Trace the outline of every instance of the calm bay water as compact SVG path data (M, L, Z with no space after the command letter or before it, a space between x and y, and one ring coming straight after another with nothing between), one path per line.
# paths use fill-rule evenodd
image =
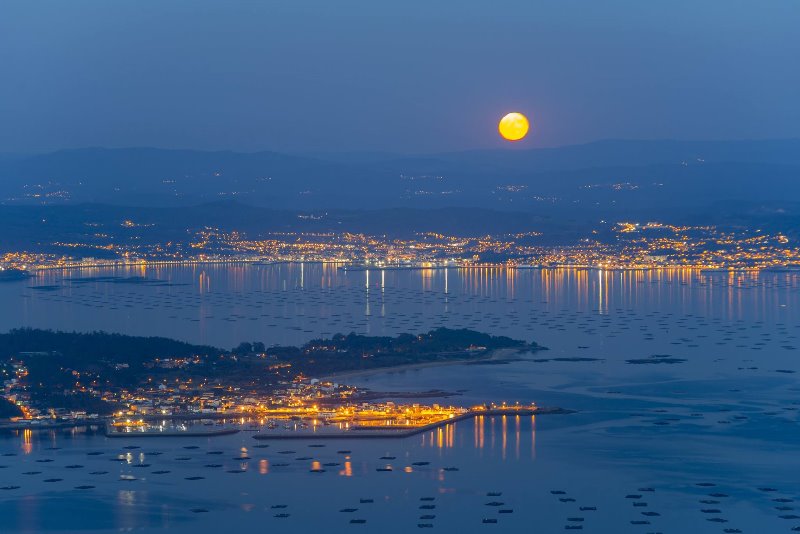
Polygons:
M529 401L577 409L576 415L462 421L443 431L398 441L326 443L323 449L289 441L258 450L248 432L191 443L179 439L121 441L69 431L0 438L0 469L0 486L20 486L0 493L0 530L36 532L44 530L171 530L209 533L232 527L283 532L333 531L408 532L425 523L445 532L559 532L572 525L588 532L789 532L800 524L793 500L799 498L800 442L797 334L800 321L800 275L793 273L705 275L695 271L613 272L566 270L467 270L346 272L318 264L266 266L205 266L47 272L29 283L0 285L0 327L26 326L161 335L229 347L243 340L298 344L314 337L352 331L376 335L426 331L435 326L464 327L536 341L551 349L506 364L453 366L374 374L353 380L375 390L396 392L440 389L458 394L442 402ZM324 473L309 473L313 461L329 464ZM374 471L389 462L393 472Z
M704 324L775 328L776 335L800 324L800 273L704 275L695 270L640 271L459 269L438 270L345 272L330 264L281 264L268 266L210 265L44 271L27 284L9 283L0 285L0 325L7 328L22 326L85 330L100 329L138 335L165 335L193 342L229 346L244 340L258 339L270 343L301 343L313 337L347 330L377 335L426 330L437 325L478 328L492 333L539 340L557 350L575 348L564 344L560 332L597 334L600 327L613 327L594 342L596 350L621 338L622 347L629 342L626 329L670 333L676 338L697 338L691 333Z

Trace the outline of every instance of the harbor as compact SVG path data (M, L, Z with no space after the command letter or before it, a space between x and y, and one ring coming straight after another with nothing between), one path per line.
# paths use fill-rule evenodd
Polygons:
M294 440L327 439L394 439L410 437L447 426L465 420L481 417L510 416L525 416L567 414L574 412L561 408L541 408L532 406L509 406L485 408L479 407L470 409L461 413L452 413L446 416L429 422L418 424L402 424L392 421L388 421L384 424L377 424L373 421L366 424L355 424L342 426L329 430L323 428L318 431L316 426L312 431L300 432L301 431L279 432L262 431L252 436L255 440Z
M398 405L387 403L382 405L344 406L333 409L321 409L317 407L288 410L264 410L257 416L240 414L224 419L190 419L186 417L112 420L105 421L105 436L111 438L162 437L211 437L235 434L243 431L254 432L253 439L260 440L350 439L404 438L430 431L465 420L481 417L524 416L567 414L573 411L555 407L542 408L535 405L495 405L475 406L470 408L410 405Z

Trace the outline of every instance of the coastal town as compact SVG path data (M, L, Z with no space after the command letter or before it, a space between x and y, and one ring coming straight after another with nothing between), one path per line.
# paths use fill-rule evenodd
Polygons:
M559 408L541 408L534 404L489 403L469 407L420 403L417 397L449 395L445 392L420 392L406 402L385 400L401 393L376 393L328 380L311 379L299 376L290 382L282 382L268 394L243 393L239 388L207 387L183 383L175 387L163 384L151 389L140 388L119 394L117 411L103 415L82 410L59 408L40 409L32 405L21 384L26 372L23 367L15 366L15 373L19 378L4 380L4 398L20 408L20 414L0 421L0 431L46 430L89 425L97 428L111 437L189 437L225 435L241 431L257 432L253 437L260 439L348 438L405 437L472 417L569 413Z
M342 268L412 268L416 269L501 267L514 268L590 268L613 269L685 268L733 270L783 269L800 267L800 246L783 233L741 228L724 229L713 226L680 226L657 222L625 222L607 223L603 221L585 237L567 245L542 244L542 232L534 231L498 235L460 236L429 232L416 234L408 239L352 233L329 233L285 232L257 236L211 227L187 232L187 240L145 243L136 236L126 238L114 232L142 226L134 221L127 220L120 223L120 228L87 234L79 241L46 243L37 250L7 250L0 253L0 269L21 271L58 268L237 262L264 265L283 262L320 262L336 264Z
M437 329L417 336L403 335L393 338L374 338L352 334L311 341L300 347L265 347L261 344L243 343L232 351L192 345L159 338L137 338L99 333L74 334L21 330L1 335L0 376L2 380L2 429L45 428L100 421L126 431L149 429L154 421L186 419L229 420L239 424L255 422L274 428L288 421L298 421L299 428L334 426L339 429L378 427L417 428L493 406L465 408L421 405L423 398L446 398L455 394L441 391L420 391L411 393L377 392L346 384L351 373L402 367L485 361L543 349L535 344L464 330ZM20 347L49 347L53 350L16 350Z

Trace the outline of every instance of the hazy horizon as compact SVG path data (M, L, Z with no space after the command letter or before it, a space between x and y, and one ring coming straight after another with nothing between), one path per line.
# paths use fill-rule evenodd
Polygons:
M244 154L275 153L293 156L323 159L327 156L331 157L357 155L382 158L430 156L488 151L523 152L527 151L552 150L612 143L650 143L654 144L671 143L679 144L706 143L710 144L795 142L800 140L800 135L792 137L733 138L601 138L580 142L541 146L533 146L521 144L512 144L484 147L466 147L449 150L421 151L363 150L279 150L268 147L251 149L219 148L212 147L200 148L188 146L124 145L91 145L55 148L36 151L0 152L0 157L23 157L36 156L62 152L88 150L149 150Z

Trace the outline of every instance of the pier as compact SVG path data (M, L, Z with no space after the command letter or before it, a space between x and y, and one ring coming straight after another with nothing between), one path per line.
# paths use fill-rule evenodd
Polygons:
M48 430L84 426L92 426L109 438L203 438L230 435L245 431L258 432L251 437L257 440L365 439L403 438L424 433L454 423L477 417L550 415L575 413L571 410L555 407L539 407L535 405L496 405L476 406L468 409L455 407L397 406L391 404L390 410L377 410L373 408L341 407L332 411L321 410L316 407L304 408L261 410L258 414L236 412L225 414L180 414L165 416L144 416L135 421L115 422L114 418L45 422L37 424L17 423L0 425L0 430L13 431ZM182 425L158 426L150 423L157 421L203 421L232 419L236 426L204 430ZM302 423L301 429L272 431L276 420ZM261 419L260 424L253 421L254 415ZM247 417L249 428L242 428ZM204 426L212 426L209 421Z
M575 413L574 411L556 407L550 408L523 408L509 407L507 408L494 408L482 410L472 410L427 424L416 426L390 425L371 426L357 425L345 430L314 432L295 431L291 432L259 433L252 436L255 440L302 440L347 439L391 439L404 438L420 434L461 421L477 417L550 415Z

